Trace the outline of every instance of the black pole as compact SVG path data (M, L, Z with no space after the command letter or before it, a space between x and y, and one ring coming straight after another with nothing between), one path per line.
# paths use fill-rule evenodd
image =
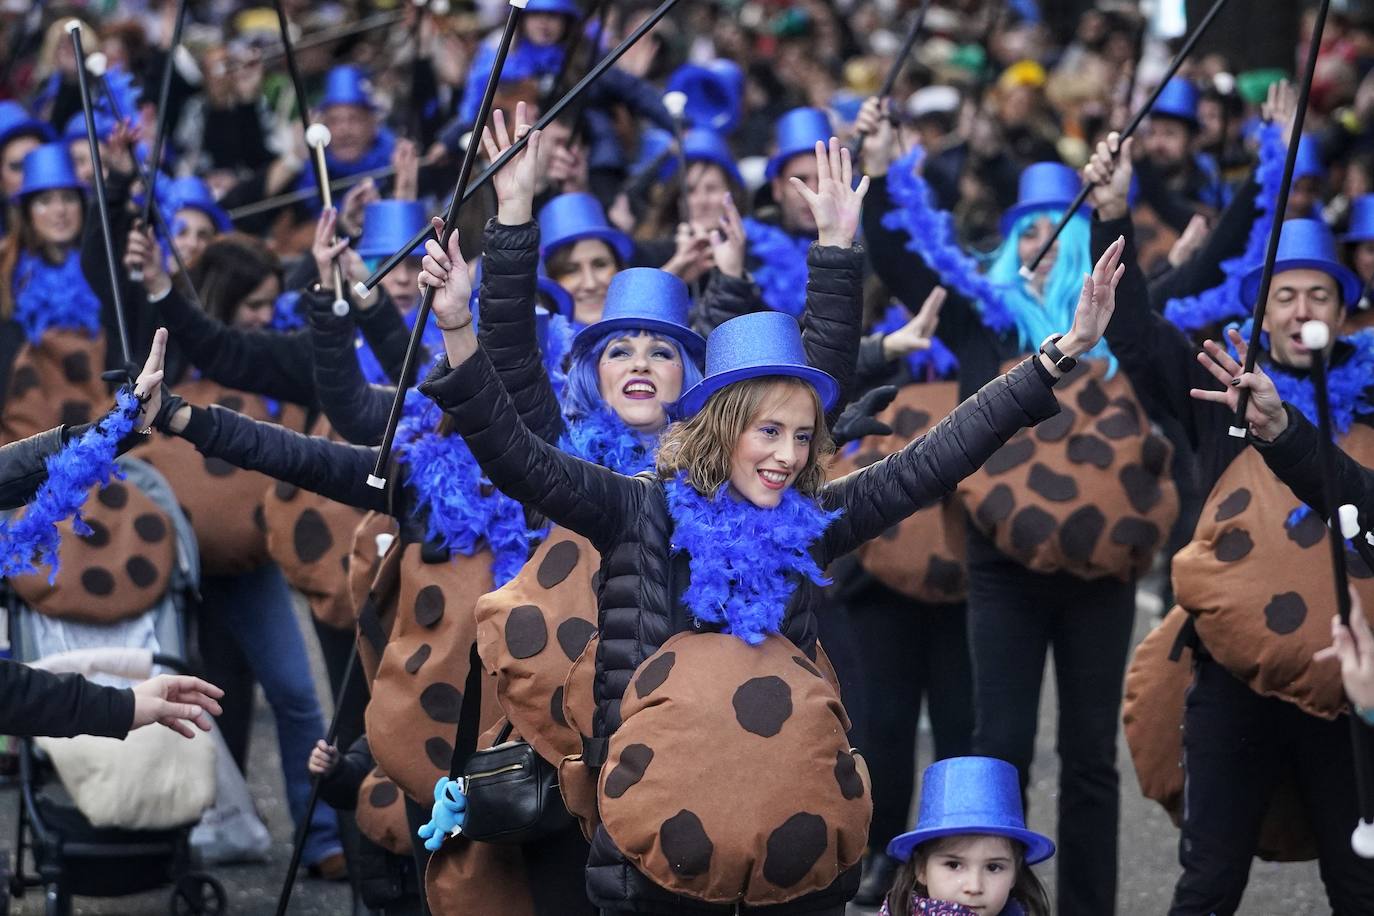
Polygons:
M302 857L304 843L314 811L318 803L320 790L323 778L316 774L311 780L311 791L305 812L295 831L292 853L285 879L281 888L275 912L276 916L284 916L289 905ZM344 698L357 667L358 651L355 641L344 672L325 742L331 746L335 743L340 724Z
M115 313L123 363L127 369L132 369L132 354L121 291L121 279L117 264L102 162L100 157L99 140L86 68L86 60L81 39L79 21L73 19L66 25L73 44L78 82L86 125L98 209Z
M274 0L274 7L278 20L284 54L290 79L296 96L296 105L303 131L309 132L311 125L304 83L299 70L289 32L289 24L282 0ZM320 173L319 169L315 168L316 187L321 200L326 199L328 192L326 177Z
M1228 0L1216 0L1197 27L1189 36L1149 98L1136 112L1120 136L1120 142L1124 142L1131 137L1150 113L1169 80L1173 78L1198 42L1225 5ZM1085 183L1071 205L1065 210L1052 234L1042 245L1029 263L1021 268L1020 272L1023 278L1029 279L1077 212L1083 205L1092 189L1091 185Z
M514 157L523 151L533 130L542 130L559 117L565 109L583 95L587 89L675 6L678 0L664 0L651 15L594 67L562 98L540 118L531 131L520 138L485 169L462 193L462 203L479 190ZM361 296L371 292L394 267L407 257L410 251L432 237L433 229L427 226L388 258L363 282L355 285L354 290Z
M1319 441L1318 446L1320 463L1323 470L1323 502L1333 516L1328 525L1338 613L1342 625L1349 627L1351 608L1345 547L1346 531L1344 506L1338 510L1335 486L1335 464L1331 410L1328 391L1326 357L1331 330L1324 322L1312 321L1303 326L1304 344L1311 343L1312 359L1311 371L1318 414ZM1357 826L1352 836L1352 847L1360 856L1369 857L1362 834L1369 833L1363 825L1374 825L1374 777L1366 725L1353 713L1348 716L1350 723L1359 820L1364 823ZM1356 545L1364 542L1357 519L1351 527Z
M154 198L157 176L161 166L167 126L170 88L173 76L175 55L179 47L190 0L180 0L170 45L168 49L159 93L154 144L150 152L149 175L145 190L145 200L140 219L140 225L147 225Z
M933 0L922 0L922 4L918 9L906 33L897 53L888 70L877 94L880 101L889 97L892 93L921 30ZM848 143L851 159L857 161L867 134L861 131L857 131Z
M1331 0L1321 0L1314 26L1302 80L1299 87L1296 113L1291 136L1289 140L1281 182L1277 195L1252 321L1252 329L1242 373L1253 372L1261 345L1261 334L1291 188L1307 108L1325 24ZM1250 390L1242 388L1228 432L1232 437L1244 438L1246 432L1244 419L1250 398Z
M454 231L470 177L481 145L481 138L488 122L505 61L518 29L526 0L511 0L505 25L458 175L439 239L440 246L446 250ZM374 470L367 481L370 486L380 489L386 487L385 475L408 387L414 375L421 340L431 309L436 290L431 286L426 288L418 307L396 391Z

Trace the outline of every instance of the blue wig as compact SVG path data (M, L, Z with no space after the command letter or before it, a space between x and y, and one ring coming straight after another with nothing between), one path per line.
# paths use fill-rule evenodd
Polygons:
M568 380L564 406L566 415L570 418L581 418L593 415L606 409L606 405L599 388L598 364L607 346L614 340L650 334L648 331L616 329L605 333L573 360L568 372ZM683 367L681 392L685 392L702 379L701 370L688 353L672 338L658 334L654 335L674 347Z
M1058 240L1058 255L1047 281L1043 300L1037 300L1019 273L1022 264L1018 251L1018 239L1039 220L1047 218L1057 224L1062 212L1043 210L1027 213L1018 219L1000 246L988 256L987 278L1000 289L1002 302L1014 320L1020 346L1025 352L1034 352L1048 336L1066 331L1072 324L1086 274L1092 271L1089 222L1087 217L1077 216L1071 219ZM1117 363L1104 339L1083 356L1107 360L1109 377L1116 372Z

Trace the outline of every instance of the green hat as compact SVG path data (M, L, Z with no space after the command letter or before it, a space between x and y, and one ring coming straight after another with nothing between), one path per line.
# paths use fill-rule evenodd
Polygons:
M1248 71L1239 75L1237 79L1237 89L1243 100L1251 104L1261 104L1266 100L1268 89L1272 84L1287 78L1288 74L1284 70L1277 68L1268 68Z

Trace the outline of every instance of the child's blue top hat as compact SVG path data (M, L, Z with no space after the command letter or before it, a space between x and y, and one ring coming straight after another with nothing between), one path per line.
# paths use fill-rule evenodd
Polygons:
M919 820L916 828L893 839L886 848L888 855L901 861L908 860L917 846L934 839L963 835L988 835L1006 837L1026 846L1025 860L1028 865L1048 859L1055 851L1054 843L1047 837L1026 829L1017 769L1008 762L988 757L955 757L930 764L922 777Z
M423 228L429 225L428 215L419 201L382 200L368 204L364 210L362 234L354 246L359 255L365 259L390 256L408 242ZM409 256L422 257L425 253L423 241L410 250Z
M688 100L683 114L691 126L727 133L733 131L741 119L741 108L744 86L744 73L734 61L716 59L705 65L689 64L682 66L669 77L666 87L667 92L679 91L684 93Z
M573 17L580 17L581 13L574 0L530 0L525 7L525 13L551 13Z
M687 285L681 278L657 268L631 268L618 272L609 285L601 319L581 329L574 337L572 347L574 359L608 332L619 330L648 332L675 340L699 366L707 349L707 342L689 327L690 296Z
M13 139L22 136L32 136L43 142L51 142L54 138L52 129L46 122L32 116L22 104L11 100L0 101L0 150Z
M1326 174L1326 168L1321 156L1319 145L1316 138L1304 133L1299 139L1298 148L1293 176L1294 181L1305 177L1324 178Z
M77 176L65 142L43 144L30 152L23 159L23 181L16 196L21 199L29 195L50 190L61 189L84 190Z
M1353 307L1362 295L1362 285L1355 273L1343 265L1337 258L1334 237L1324 222L1314 219L1292 219L1283 223L1273 274L1276 277L1287 270L1311 269L1323 272L1335 279L1342 292L1345 306ZM1242 303L1248 308L1253 306L1258 295L1263 267L1261 263L1243 277L1241 289Z
M232 222L229 216L216 201L208 185L202 179L192 176L186 176L167 181L166 194L169 212L173 215L182 209L195 209L205 214L214 224L219 232L226 232L232 229Z
M1374 240L1374 194L1364 194L1352 201L1351 214L1347 233L1340 240L1347 243L1356 243Z
M1035 211L1063 211L1074 201L1080 189L1079 176L1073 169L1059 162L1039 162L1027 166L1021 173L1019 180L1018 202L1003 214L1000 225L1003 236L1009 235L1013 226L1022 216Z
M68 143L87 140L86 126L84 112L79 111L70 117L66 123L61 139ZM114 118L101 110L96 110L94 114L98 139L103 142L107 141L116 129L117 123Z
M623 263L628 262L633 251L633 243L627 235L610 225L599 201L589 193L568 193L552 198L541 210L538 216L541 234L541 256L546 257L550 251L586 239L599 239L612 247Z
M839 390L836 380L828 374L807 364L799 326L796 320L786 313L766 311L743 315L724 322L712 332L707 342L704 379L682 395L678 405L685 418L700 410L714 393L738 381L767 376L787 376L805 381L815 388L825 409L829 410L838 398Z
M339 105L354 105L371 109L375 107L371 97L370 82L363 70L353 65L341 65L332 68L326 73L324 93L318 104L320 110Z
M1181 77L1173 77L1165 84L1151 112L1151 116L1170 118L1185 122L1195 129L1199 126L1198 110L1199 93L1197 87L1190 81Z
M765 176L769 181L777 177L786 161L795 156L806 153L813 153L817 142L828 142L832 132L828 116L824 111L814 108L795 108L782 115L775 124L775 152L768 161Z

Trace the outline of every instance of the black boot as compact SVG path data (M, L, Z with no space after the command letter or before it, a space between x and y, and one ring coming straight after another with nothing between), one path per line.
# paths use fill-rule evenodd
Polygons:
M879 906L891 888L895 874L900 863L883 852L875 850L865 861L861 883L853 902L862 906Z

